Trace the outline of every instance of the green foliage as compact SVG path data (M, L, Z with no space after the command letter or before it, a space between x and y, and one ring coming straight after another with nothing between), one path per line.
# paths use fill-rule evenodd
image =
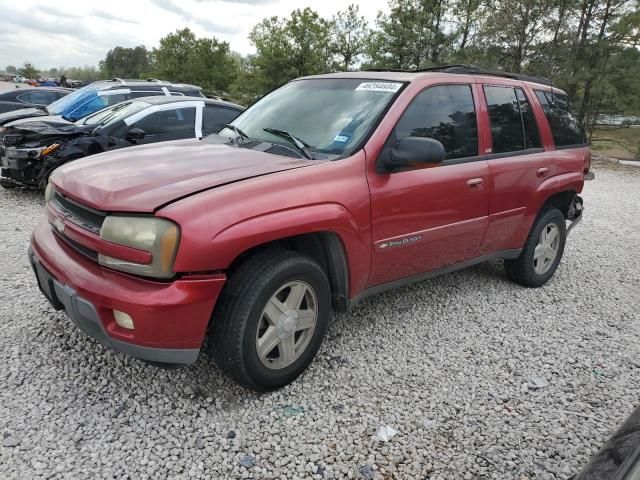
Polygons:
M339 12L333 17L330 26L331 31L330 36L330 49L334 57L334 68L337 70L349 71L365 51L369 29L366 19L360 15L358 5L349 5L347 10Z
M7 74L17 74L17 69L16 67L12 65L8 65L5 70Z
M107 78L140 78L141 74L149 70L149 55L145 46L138 46L134 48L127 48L118 46L108 51L104 60L100 61L99 68Z
M26 61L22 67L18 69L18 74L19 74L28 79L35 79L39 76L39 72L32 64Z
M295 77L316 74L329 70L331 62L330 33L330 22L322 18L315 12L309 8L302 10L296 9L288 20L275 17L267 18L254 27L249 37L258 52L252 58L252 63L258 77L257 81L263 90L268 90L280 85Z
M201 86L208 94L225 95L238 73L238 62L232 58L228 43L212 38L197 38L190 29L184 28L161 39L159 47L152 51L149 63L152 76L165 80L195 84Z

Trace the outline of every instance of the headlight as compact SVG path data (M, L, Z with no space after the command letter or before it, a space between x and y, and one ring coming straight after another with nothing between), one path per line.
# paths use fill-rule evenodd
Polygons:
M45 203L47 203L53 199L55 195L55 188L51 182L48 182L45 191L44 195Z
M152 217L124 216L108 216L103 223L100 233L102 239L115 243L151 252L152 258L150 264L139 264L99 254L99 264L115 269L139 275L160 278L169 278L174 275L173 267L180 239L180 231L178 226L172 222L164 219Z
M60 144L56 143L54 143L50 145L41 150L40 154L41 158L52 153L57 150L60 146Z

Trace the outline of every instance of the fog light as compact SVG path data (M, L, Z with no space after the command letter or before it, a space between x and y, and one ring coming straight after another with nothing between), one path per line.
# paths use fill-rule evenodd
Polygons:
M133 320L129 314L117 310L113 310L113 314L116 322L119 326L123 328L132 330L135 328Z

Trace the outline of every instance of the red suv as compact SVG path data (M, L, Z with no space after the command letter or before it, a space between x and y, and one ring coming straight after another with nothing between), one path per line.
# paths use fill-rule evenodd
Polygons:
M289 383L307 367L320 347L332 310L343 312L366 296L491 259L504 259L507 276L523 286L538 287L548 282L561 260L568 231L582 218L581 189L590 169L590 154L582 131L568 105L566 94L542 79L462 67L447 67L436 70L409 72L349 72L307 77L292 81L261 99L215 136L161 143L104 153L66 165L54 172L46 192L47 220L34 231L30 256L41 289L56 309L64 309L78 328L112 348L150 362L181 364L195 363L207 330L211 336L215 360L226 374L254 390L270 390Z

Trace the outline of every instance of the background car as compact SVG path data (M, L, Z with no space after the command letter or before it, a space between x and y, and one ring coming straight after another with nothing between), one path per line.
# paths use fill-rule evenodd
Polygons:
M186 84L176 84L155 79L143 80L125 80L117 78L112 80L95 82L77 90L50 105L46 109L32 108L26 108L6 113L0 115L0 126L18 119L42 116L58 116L69 121L75 121L97 111L129 99L151 96L189 96L204 97L200 87Z
M156 96L123 102L88 116L74 123L59 119L57 123L26 119L13 122L6 127L0 148L1 168L0 185L6 188L17 186L35 187L44 186L50 173L63 163L96 153L135 145L190 138L199 138L218 132L245 109L241 106L227 102L196 97Z
M0 113L8 112L20 109L44 107L64 97L74 90L55 87L36 87L34 88L14 88L0 92Z

